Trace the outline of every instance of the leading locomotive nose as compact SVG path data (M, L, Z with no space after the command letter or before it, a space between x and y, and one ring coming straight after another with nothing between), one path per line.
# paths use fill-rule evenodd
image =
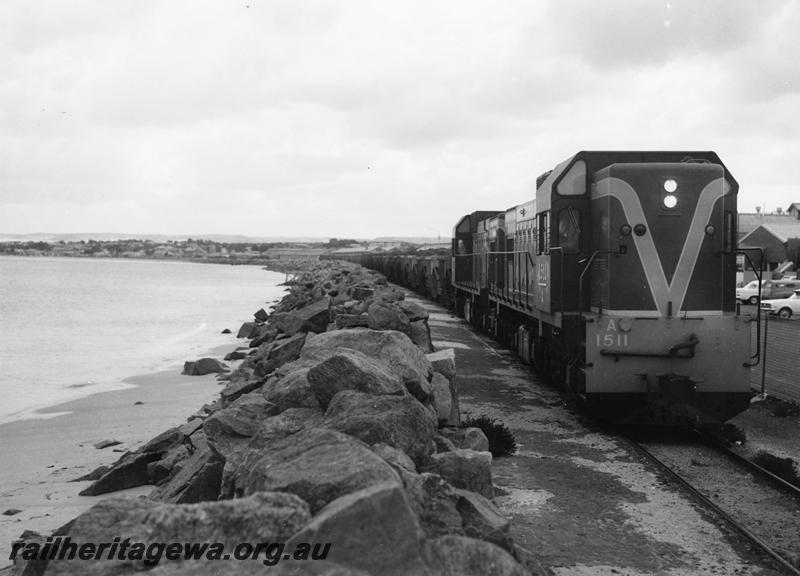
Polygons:
M614 164L594 174L592 192L592 218L600 249L609 252L603 259L604 267L592 271L592 305L611 311L617 310L649 316L718 312L733 304L733 293L725 294L731 287L720 281L728 272L727 259L720 256L733 244L730 210L726 210L726 195L730 188L725 179L724 169L717 164L660 163L656 164Z

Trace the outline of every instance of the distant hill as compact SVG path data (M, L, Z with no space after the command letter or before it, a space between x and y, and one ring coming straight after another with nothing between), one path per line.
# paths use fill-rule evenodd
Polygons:
M92 240L101 241L111 241L127 239L140 240L150 240L157 243L164 243L170 241L184 241L190 238L197 240L203 239L219 243L275 243L279 242L304 243L324 243L329 241L331 237L258 237L242 235L212 234L194 234L190 235L176 234L147 234L125 233L70 233L60 234L52 233L8 234L0 233L0 242L44 242L53 243L62 241L67 242L76 242ZM449 238L442 239L435 237L381 237L370 240L374 242L387 243L436 244L443 242L449 242ZM368 239L356 239L361 242Z
M288 242L326 242L330 239L326 237L254 237L242 235L210 234L185 235L179 234L151 234L119 233L72 233L62 234L44 233L22 234L6 234L0 233L0 241L11 242L19 241L24 242L76 242L92 240L101 241L111 241L127 239L140 240L150 240L157 243L164 243L170 241L184 241L190 238L197 240L208 240L219 243L265 243Z
M413 244L439 244L444 242L449 243L451 237L402 237L399 236L395 237L378 237L370 240L373 242L384 242L388 243L397 242L401 242Z

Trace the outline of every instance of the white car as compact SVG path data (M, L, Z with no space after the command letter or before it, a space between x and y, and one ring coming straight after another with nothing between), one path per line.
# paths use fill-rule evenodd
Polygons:
M787 298L779 299L763 300L761 305L762 309L772 314L776 314L781 318L787 319L795 315L800 316L800 290L795 290L793 294Z

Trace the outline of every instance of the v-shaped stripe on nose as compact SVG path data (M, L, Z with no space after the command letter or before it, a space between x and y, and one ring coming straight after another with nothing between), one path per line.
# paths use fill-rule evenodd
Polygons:
M677 311L681 309L699 254L705 232L705 227L709 220L715 204L725 193L724 178L718 178L707 184L700 194L688 233L685 239L678 263L671 282L667 281L661 261L651 233L640 236L634 235L633 239L643 267L659 315L666 315L670 300ZM608 177L596 188L593 195L594 199L610 196L619 200L628 223L646 223L650 229L639 198L635 190L624 180L614 177Z

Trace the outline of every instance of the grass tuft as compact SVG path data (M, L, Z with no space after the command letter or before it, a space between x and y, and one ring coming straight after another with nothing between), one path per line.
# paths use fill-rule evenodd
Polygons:
M506 425L485 415L482 415L475 418L470 417L462 421L461 428L468 428L473 427L481 429L488 439L489 445L489 449L493 457L499 457L511 455L516 452L517 446L515 438L513 434Z

